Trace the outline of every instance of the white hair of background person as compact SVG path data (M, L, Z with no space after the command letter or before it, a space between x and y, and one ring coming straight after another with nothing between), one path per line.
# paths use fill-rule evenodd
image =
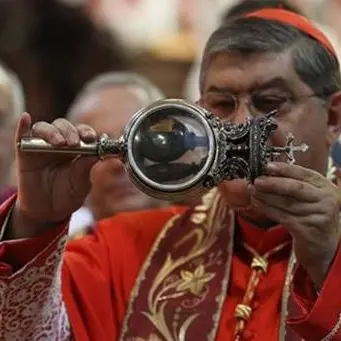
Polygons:
M10 106L13 119L18 119L25 110L25 104L24 93L22 85L17 76L3 64L0 62L0 86L10 89Z
M25 109L25 101L23 88L21 83L16 75L8 68L4 64L0 62L0 91L4 91L8 97L9 103L9 111L6 116L6 122L8 123L1 127L0 125L0 130L2 129L7 131L13 136L11 137L14 141L14 135L16 123L24 111ZM0 187L1 189L5 186L15 186L16 182L14 151L11 147L13 154L7 153L6 159L3 160L4 162L2 166L3 168L1 172ZM8 148L8 146L4 146L1 148Z
M132 72L108 72L106 73L100 74L85 84L83 89L76 98L68 111L67 116L69 120L74 121L78 117L77 110L78 105L88 94L93 93L106 87L123 86L134 88L138 90L137 94L141 99L144 104L147 105L158 100L165 98L165 96L161 90L146 78L136 73Z

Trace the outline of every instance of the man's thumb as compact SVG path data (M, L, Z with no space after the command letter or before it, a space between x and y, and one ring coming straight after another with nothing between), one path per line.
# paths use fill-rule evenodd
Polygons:
M23 137L27 137L30 136L30 132L32 120L30 114L26 113L23 113L19 121L16 129L15 142L18 143Z

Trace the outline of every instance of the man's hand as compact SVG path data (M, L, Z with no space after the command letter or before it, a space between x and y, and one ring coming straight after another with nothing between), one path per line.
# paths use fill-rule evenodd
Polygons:
M299 166L283 163L270 163L267 168L267 175L256 179L254 185L250 185L250 191L252 195L252 202L256 209L261 210L268 218L285 226L294 238L294 248L298 262L307 270L317 289L321 287L338 247L340 236L339 218L341 203L341 190L319 173Z
M82 205L90 188L89 171L97 159L92 157L75 157L75 155L42 153L23 153L17 147L18 197L17 204L13 214L11 229L6 234L8 238L18 238L34 236L42 232L47 228L55 226L67 218ZM57 119L51 124L44 122L35 123L31 129L31 117L24 113L18 125L16 137L18 143L22 137L27 136L38 137L55 146L77 146L80 141L91 142L97 138L97 134L91 127L84 125L75 126L64 119Z

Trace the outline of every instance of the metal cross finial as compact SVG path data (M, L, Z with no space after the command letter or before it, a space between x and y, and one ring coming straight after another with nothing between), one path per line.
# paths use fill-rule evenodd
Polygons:
M296 162L295 155L296 152L304 152L308 150L309 146L308 145L304 143L300 145L294 145L294 135L291 133L289 133L286 138L286 142L285 146L281 147L271 147L271 151L270 152L273 156L285 154L290 164L294 164Z
M298 146L296 146L293 144L294 140L294 135L291 133L289 133L286 139L287 139L286 144L284 148L286 148L286 153L285 153L288 158L289 162L293 165L296 161L294 153L297 152L304 152L308 150L309 148L307 144L304 144L304 143Z

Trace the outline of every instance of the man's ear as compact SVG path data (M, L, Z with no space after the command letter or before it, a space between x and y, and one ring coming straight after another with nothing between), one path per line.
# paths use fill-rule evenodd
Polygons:
M341 131L341 91L340 91L336 93L335 93L329 98L328 111L328 126L327 139L327 143L329 146L333 145L335 141L339 138Z

